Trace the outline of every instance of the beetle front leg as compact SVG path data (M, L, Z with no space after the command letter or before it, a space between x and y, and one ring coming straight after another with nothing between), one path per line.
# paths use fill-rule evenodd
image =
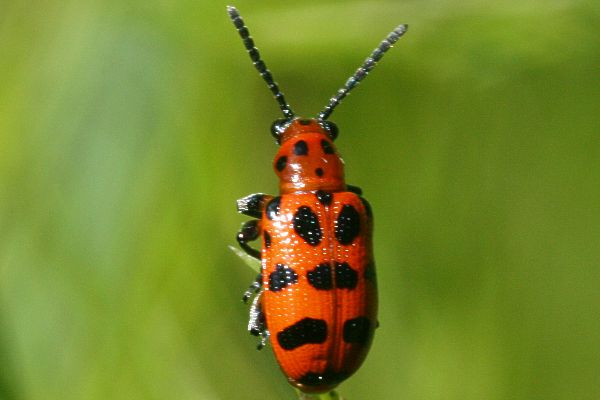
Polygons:
M241 248L249 255L259 260L261 259L261 255L260 250L255 249L248 245L248 242L256 240L261 234L261 224L260 220L252 220L244 223L241 228L237 235L237 240Z
M360 187L352 185L346 185L348 191L356 194L360 196L361 194L362 196L362 190Z
M274 196L259 193L249 195L237 200L237 206L238 212L259 219L245 222L237 235L238 242L243 250L249 255L257 259L260 259L260 251L253 248L248 245L248 242L255 240L259 237L261 233L260 219L266 205Z
M237 206L238 212L252 217L260 219L262 217L262 213L266 205L273 197L273 196L260 193L252 194L237 200Z

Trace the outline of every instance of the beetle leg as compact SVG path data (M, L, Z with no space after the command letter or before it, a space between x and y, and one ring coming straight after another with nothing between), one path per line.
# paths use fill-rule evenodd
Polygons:
M261 296L264 291L260 290L254 299L250 308L248 326L248 330L252 335L260 337L260 341L257 346L257 350L261 350L265 346L269 336L269 332L267 328L266 323L265 316L262 310Z
M237 240L241 248L249 255L260 260L261 256L260 250L255 249L249 246L248 242L258 239L262 232L260 219L267 204L274 196L259 193L252 194L238 200L237 205L238 212L258 219L245 222L241 228L237 235ZM262 277L260 273L255 280L244 293L243 298L244 303L248 302L250 298L254 295L249 313L248 331L255 336L259 336L260 340L257 349L260 350L265 346L269 337L269 332L266 326L265 316L262 309L261 297L262 295Z
M244 293L242 300L245 303L247 303L249 299L260 291L262 284L262 275L260 274L259 273L257 277Z
M241 248L249 255L257 259L261 260L260 250L255 249L248 245L248 242L256 240L261 234L260 220L252 220L244 223L239 231L237 235L237 240Z
M260 219L262 216L262 212L267 204L273 197L273 196L260 193L252 194L237 200L237 206L238 212L252 217Z
M356 194L360 196L361 194L362 196L362 190L360 187L352 185L346 185L348 191Z
M270 333L268 329L266 329L266 325L265 324L265 329L260 332L260 341L258 345L257 346L257 350L261 350L265 347L270 336Z

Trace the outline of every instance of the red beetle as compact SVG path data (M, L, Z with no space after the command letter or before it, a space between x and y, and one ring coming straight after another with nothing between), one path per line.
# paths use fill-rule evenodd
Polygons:
M280 195L276 197L258 193L237 200L238 212L257 218L244 223L237 236L241 248L248 254L261 260L262 271L244 295L246 302L254 296L250 312L249 331L260 338L259 350L270 339L278 363L291 384L307 393L317 393L331 390L355 372L366 357L377 325L377 293L375 267L372 249L372 231L373 221L371 209L358 187L347 185L344 179L344 164L333 143L337 135L337 127L327 119L338 104L368 73L408 28L401 24L387 36L316 118L306 119L296 117L260 56L238 11L230 6L228 12L255 66L278 102L285 118L273 122L272 133L280 147L274 161L274 169L280 180ZM256 250L247 243L262 237L262 250Z

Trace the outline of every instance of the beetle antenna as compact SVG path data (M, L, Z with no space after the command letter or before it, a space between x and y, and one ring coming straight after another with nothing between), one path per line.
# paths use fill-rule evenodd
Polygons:
M291 120L293 119L295 115L288 103L286 101L283 94L280 90L271 73L262 59L258 50L255 46L253 39L250 35L249 31L238 11L234 6L227 6L227 11L242 40L245 47L255 67L261 76L265 81L273 94L278 104L286 119Z
M361 82L375 66L377 63L383 56L406 31L409 26L402 24L393 30L379 45L356 71L346 82L344 86L330 99L329 103L318 115L317 119L323 121L329 117L335 108L349 93L349 92Z

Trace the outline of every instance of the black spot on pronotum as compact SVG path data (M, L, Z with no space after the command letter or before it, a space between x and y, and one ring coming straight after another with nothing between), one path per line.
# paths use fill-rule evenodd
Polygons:
M287 158L286 156L282 156L278 158L276 162L276 170L280 172L284 170L287 164Z
M264 231L263 235L264 243L264 244L266 248L270 248L271 244L271 237L268 231Z
M336 287L342 289L353 289L356 287L358 280L358 274L355 270L350 267L348 263L344 262L345 263L335 263L335 279Z
M360 216L356 209L351 205L347 204L343 206L341 211L338 216L335 227L335 234L336 238L341 244L346 245L351 244L360 231Z
M321 146L325 154L334 154L334 150L333 147L330 142L324 139L322 140L321 141Z
M320 190L319 189L316 193L317 198L320 203L326 206L330 206L333 197L332 193Z
M370 338L371 326L371 321L366 317L357 317L357 318L346 320L343 327L343 340L348 343L364 344L368 343Z
M287 286L298 282L298 276L294 270L283 264L277 264L275 271L271 272L269 276L269 290L276 292L283 290Z
M280 211L280 207L281 197L277 197L273 198L267 205L265 210L268 220L272 220L278 216Z
M321 319L308 318L308 317L301 320L277 333L277 341L282 348L286 350L292 350L306 344L316 344L323 343L327 337L327 323Z
M299 119L298 122L302 125L310 125L311 121L310 119Z
M301 156L306 155L308 155L308 147L307 143L303 140L298 140L294 145L293 151L295 155Z
M300 206L296 212L293 219L294 231L311 246L316 246L321 242L322 234L319 222L318 217L308 206Z
M323 263L316 266L313 270L308 271L307 276L309 283L315 288L319 290L328 290L332 288L332 275L331 268L329 263Z
M315 174L320 177L322 177L324 173L323 169L321 168L316 168L315 170Z

